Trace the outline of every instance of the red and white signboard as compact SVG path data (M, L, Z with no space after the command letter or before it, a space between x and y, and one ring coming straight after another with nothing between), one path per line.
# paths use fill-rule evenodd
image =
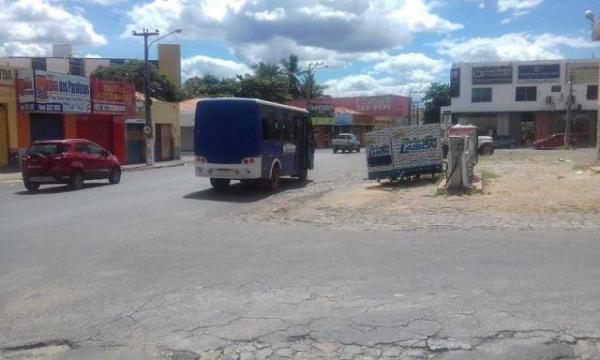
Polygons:
M135 92L134 85L129 83L105 80L92 79L91 85L92 87L92 106L94 114L123 115L135 116Z

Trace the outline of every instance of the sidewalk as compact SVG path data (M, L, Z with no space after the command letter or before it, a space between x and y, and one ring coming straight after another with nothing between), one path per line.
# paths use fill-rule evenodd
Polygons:
M121 168L123 172L134 171L138 171L154 169L174 167L178 166L182 166L193 163L194 157L190 155L184 155L178 160L166 161L162 162L158 162L151 166L146 166L146 164L141 164L123 165ZM20 171L11 169L9 170L0 170L0 184L5 183L19 182L22 181L22 176Z

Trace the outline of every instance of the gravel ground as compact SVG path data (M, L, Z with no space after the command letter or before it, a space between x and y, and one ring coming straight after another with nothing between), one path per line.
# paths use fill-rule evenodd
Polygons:
M240 221L264 223L312 223L334 228L355 229L430 230L476 229L504 229L533 230L550 229L573 230L591 230L600 228L600 176L588 168L597 164L594 159L595 149L537 151L528 149L498 150L492 157L482 157L479 165L486 178L483 195L449 196L436 194L438 184L429 179L395 184L365 181L364 158L355 156L355 169L338 175L336 179L318 180L303 188L286 191L270 197L261 207L240 215Z

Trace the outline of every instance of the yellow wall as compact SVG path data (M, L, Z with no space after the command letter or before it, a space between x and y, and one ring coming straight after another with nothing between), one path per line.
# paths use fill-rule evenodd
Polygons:
M6 108L7 114L8 145L9 151L16 154L18 146L17 117L16 106L16 95L14 86L10 86L0 85L0 103ZM7 159L0 159L0 166L7 166ZM3 143L2 146L6 146Z
M166 76L170 80L179 88L181 87L181 65L180 44L159 44L158 47L159 68L160 72Z
M178 158L180 154L181 141L180 128L180 116L179 103L163 102L158 102L154 101L152 105L152 110L153 134L156 134L156 124L172 124L173 150L176 158Z

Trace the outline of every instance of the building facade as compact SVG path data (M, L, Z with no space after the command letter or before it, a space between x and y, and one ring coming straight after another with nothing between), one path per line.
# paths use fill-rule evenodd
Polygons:
M566 121L568 98L571 93L571 130L579 134L578 139L582 145L593 145L597 142L595 130L597 122L599 62L595 60L554 60L552 61L533 61L466 63L455 64L451 70L450 79L451 105L443 109L443 118L451 117L453 123L472 124L477 126L480 134L496 136L510 136L522 145L528 145L537 139L544 138L552 134L564 132Z
M88 58L74 57L68 56L73 52L68 50L69 45L62 45L53 47L53 56L49 57L0 57L0 65L8 66L19 69L28 69L53 72L88 77L101 66L107 67L111 65L120 64L124 64L134 59L102 58ZM158 44L158 60L152 60L149 62L158 67L159 71L170 79L176 86L181 87L181 81L180 44Z
M16 82L16 73L13 68L0 66L0 167L4 167L10 164L14 165L17 159L16 153L18 148L16 92L15 86Z

